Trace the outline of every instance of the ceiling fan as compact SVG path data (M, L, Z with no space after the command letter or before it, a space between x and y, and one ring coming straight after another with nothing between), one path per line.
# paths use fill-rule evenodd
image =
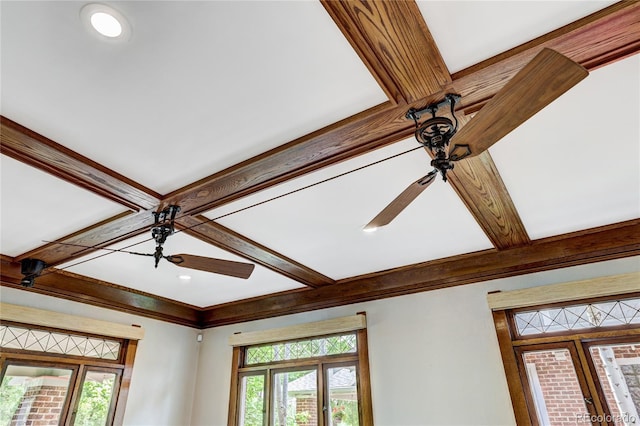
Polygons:
M173 264L180 267L199 270L212 273L246 279L250 277L255 267L255 264L206 257L188 254L164 255L163 246L169 236L175 233L175 218L180 209L178 205L171 205L159 212L153 212L154 220L154 225L151 229L151 233L156 245L154 253L143 253L120 249L99 248L99 249L136 255L154 257L156 269L160 261L164 259ZM21 272L24 276L20 283L26 287L32 287L35 280L47 266L43 260L27 258L21 261ZM58 242L53 242L58 244L78 246L88 248L96 248L81 245Z
M176 205L171 205L159 212L154 212L154 226L151 228L152 236L156 243L156 248L153 254L130 252L137 255L154 256L156 269L161 259L164 259L177 266L245 279L249 278L255 267L253 264L212 258L188 254L168 255L163 255L163 245L166 241L167 237L171 235L175 232L175 227L174 222L176 214L180 211L180 207Z
M462 97L450 93L440 102L429 105L419 110L412 108L406 113L406 118L414 120L416 126L415 137L432 155L431 165L434 169L426 175L410 185L365 226L364 230L370 231L388 224L396 217L432 183L439 173L447 182L447 172L453 169L455 162L481 154L491 146L574 86L588 75L588 70L554 50L544 48L523 68L458 132L458 121L455 116L455 104ZM436 116L438 109L448 105L454 121L444 116ZM419 124L420 117L428 113L432 116Z

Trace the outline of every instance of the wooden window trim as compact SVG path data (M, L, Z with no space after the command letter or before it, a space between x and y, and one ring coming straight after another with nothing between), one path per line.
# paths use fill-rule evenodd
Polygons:
M505 311L493 311L493 317L495 326L501 355L505 372L510 396L517 425L528 426L533 425L529 416L529 408L525 394L523 390L525 384L521 381L516 354L512 345L512 335L507 315Z
M99 367L92 365L81 365L79 373L81 379L76 382L73 394L73 398L70 405L71 412L67 424L72 425L75 420L82 391L81 386L85 381L88 372L103 372L109 374L115 374L114 387L108 412L106 424L109 425L113 424L114 416L122 379L122 369L115 368Z
M633 324L611 327L602 327L525 336L521 336L517 331L513 317L516 312L608 300L639 297L638 284L640 280L640 272L609 277L599 278L514 291L516 297L502 292L490 293L487 297L492 313L505 374L517 425L536 425L535 408L527 395L528 385L521 375L519 354L523 351L538 346L566 342L574 344L582 366L592 365L587 348L595 340L599 345L640 336L640 325ZM600 387L591 381L590 375L585 371L587 386L597 408L606 412L606 403L602 398ZM543 294L545 288L560 288L560 291L552 291L552 296L541 298L536 296ZM565 301L559 300L558 295L566 295L569 288L575 293ZM528 303L523 302L529 297ZM534 289L533 293L526 292Z
M242 337L239 332L229 337L229 343L233 346L229 406L227 426L235 426L239 424L239 413L241 377L261 374L265 375L265 388L270 389L274 374L306 368L317 370L317 384L323 395L318 395L318 422L322 425L327 424L323 408L328 394L324 377L327 368L348 364L356 367L356 387L360 400L358 406L361 425L374 426L370 384L368 352L368 343L366 325L366 313L362 312L354 316L265 331L246 333ZM244 366L245 351L248 346L301 340L324 337L340 334L346 334L355 331L357 352L351 353L307 358ZM265 395L265 425L270 424L269 414L272 401ZM266 336L272 336L273 341L265 341ZM242 345L243 342L252 342L248 345ZM286 336L294 336L288 340Z
M581 341L580 350L581 350L585 359L584 365L587 365L592 377L599 377L594 364L593 359L590 353L590 347L595 346L631 343L635 342L634 336L626 336L622 337L618 337L602 339L595 341ZM604 391L601 385L593 383L593 389L592 394L602 407L602 411L607 415L610 416L611 414Z
M124 417L130 386L136 352L137 350L138 340L126 340L126 344L124 358L124 366L122 372L120 386L115 407L113 414L113 425L119 425L123 424Z
M353 316L343 317L326 320L273 329L241 333L241 332L236 333L229 337L229 345L234 346L250 346L269 343L274 343L286 341L292 341L321 336L341 334L366 328L366 316L363 312Z
M562 342L532 345L519 347L515 350L517 362L519 366L520 380L523 385L523 389L527 405L530 409L528 413L532 425L539 425L536 415L536 411L532 393L523 358L524 352L529 352L558 349L564 349L568 350L575 368L576 377L580 388L583 395L593 399L595 404L596 403L592 388L588 382L587 377L579 367L580 356L576 347L570 342ZM585 405L590 415L597 415L592 405L586 404Z
M83 378L86 370L108 370L113 372L118 371L119 387L114 392L108 417L113 422L108 424L118 425L123 423L124 416L138 340L116 339L110 336L91 334L85 334L77 330L67 330L22 323L10 322L18 326L35 328L47 331L75 334L121 341L120 355L118 360L107 360L103 359L16 349L8 349L0 348L0 357L1 373L0 377L3 377L8 364L29 365L56 365L60 368L75 369L68 393L71 400L66 399L61 419L65 425L71 425L74 410L78 401L81 382L78 377Z
M367 329L364 328L357 331L357 336L358 359L357 368L359 369L357 377L357 391L361 398L360 411L363 425L374 425L373 416L371 390L370 373Z
M228 426L233 426L239 423L238 414L238 398L240 391L239 369L242 362L243 354L244 352L242 348L237 346L233 347L232 360L230 395L228 417Z

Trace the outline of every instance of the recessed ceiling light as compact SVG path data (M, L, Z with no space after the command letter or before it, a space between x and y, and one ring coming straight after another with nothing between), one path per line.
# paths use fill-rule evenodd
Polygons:
M191 278L191 276L186 274L180 274L182 275L178 275L178 279L183 283L187 283L190 282Z
M369 233L371 233L377 231L378 227L366 227L362 229L364 230L362 231Z
M131 28L126 18L121 13L109 6L102 4L92 3L84 6L81 10L80 14L83 22L90 32L98 36L103 40L122 41L128 39L131 33Z
M119 37L122 33L122 26L118 20L112 15L107 13L101 12L97 12L92 14L90 20L93 27L97 31L101 34L107 37Z

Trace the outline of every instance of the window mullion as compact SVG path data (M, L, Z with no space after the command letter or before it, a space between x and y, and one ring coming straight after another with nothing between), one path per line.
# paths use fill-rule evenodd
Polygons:
M576 338L574 342L579 360L579 366L575 366L580 368L586 380L587 385L592 399L598 413L604 412L603 407L602 401L600 399L594 380L594 378L589 370L587 358L584 348L580 339Z
M357 371L358 371L357 378L358 389L360 401L359 408L361 412L360 421L361 425L373 425L372 397L371 396L370 377L368 357L368 345L367 330L365 327L364 329L358 330L356 335L357 339L357 352L358 356Z
M75 382L70 385L71 397L69 403L69 407L67 411L67 415L64 424L68 426L73 424L73 423L77 409L77 405L79 398L80 388L86 374L86 365L80 364L78 371L75 377Z
M263 393L264 397L263 401L264 405L264 419L263 424L266 426L270 426L272 423L273 414L272 411L272 384L272 369L267 367L265 374L265 385Z
M325 425L327 424L326 420L327 416L326 415L328 408L328 404L326 388L325 377L326 372L325 369L325 365L320 360L317 365L317 391L318 399L317 397L318 407L318 425Z

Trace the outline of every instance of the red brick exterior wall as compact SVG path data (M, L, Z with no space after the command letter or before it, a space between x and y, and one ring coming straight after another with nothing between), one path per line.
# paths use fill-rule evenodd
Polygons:
M67 386L34 386L28 388L13 418L12 417L11 426L24 425L35 426L58 425L60 417L66 396L67 390Z
M575 425L577 416L587 413L570 354L567 350L549 350L547 351L530 352L525 354L525 363L530 364L535 364L537 374L549 418L550 424L561 426ZM615 401L611 387L605 373L602 361L596 349L592 349L592 358L610 409L612 420L621 419L620 412ZM640 345L625 345L613 347L614 354L616 359L631 358L640 358ZM630 392L634 395L640 395L640 379L625 376ZM615 424L623 425L622 421ZM634 397L635 402L639 399Z
M307 422L300 422L296 423L300 426L310 426L318 424L317 407L317 399L312 397L313 398L300 398L296 399L296 418L301 419L305 414L309 415Z
M555 350L526 353L525 362L535 364L550 423L559 426L575 426L577 417L588 412L585 408L585 404L574 369L570 354L567 350Z

